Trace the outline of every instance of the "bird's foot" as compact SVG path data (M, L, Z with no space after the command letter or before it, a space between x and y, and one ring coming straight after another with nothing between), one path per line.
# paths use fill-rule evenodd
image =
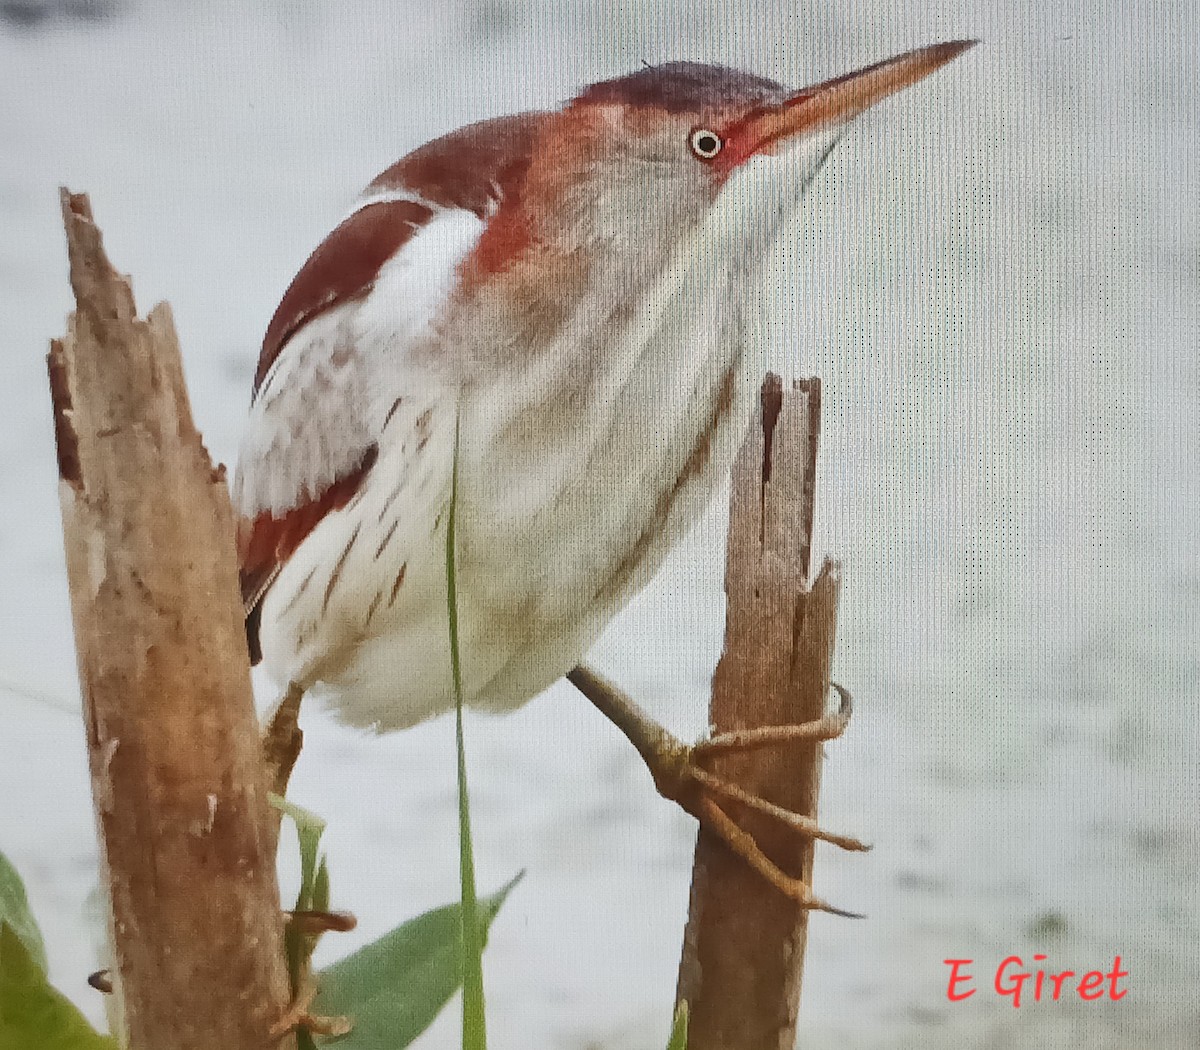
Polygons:
M753 835L744 829L720 804L728 801L771 819L802 836L828 842L845 850L865 851L871 848L858 839L824 830L813 818L782 807L713 772L708 766L713 759L734 753L801 742L818 743L840 737L850 720L851 696L843 687L833 684L840 697L839 710L813 722L718 733L693 745L685 744L645 715L620 688L582 665L568 676L571 682L627 735L644 758L660 794L681 806L779 891L807 909L851 917L859 915L835 907L813 894L810 884L787 873L765 854Z
M269 1031L269 1038L275 1043L291 1032L303 1029L313 1034L335 1037L347 1035L352 1029L353 1025L349 1018L342 1016L325 1016L311 1014L311 1008L317 992L317 986L310 978L299 989L292 1003L285 1012L274 1024Z
M865 851L871 848L858 839L825 830L812 818L769 801L712 772L706 765L715 757L767 747L784 746L798 741L819 742L835 739L843 733L850 716L850 694L840 686L834 685L842 700L839 712L809 723L718 733L692 746L673 739L662 746L648 764L659 793L679 804L777 889L806 908L852 917L857 915L834 907L814 895L808 883L788 875L762 851L756 840L721 807L721 800L731 801L770 818L801 835L853 851Z
M324 932L346 932L356 928L356 917L346 912L307 910L284 912L289 933L298 935L300 954L297 974L294 980L294 995L292 1003L270 1029L269 1035L272 1041L277 1041L290 1032L302 1029L316 1035L339 1036L349 1033L353 1027L352 1019L342 1016L327 1016L312 1013L312 1005L318 990L311 968L311 955L318 939Z

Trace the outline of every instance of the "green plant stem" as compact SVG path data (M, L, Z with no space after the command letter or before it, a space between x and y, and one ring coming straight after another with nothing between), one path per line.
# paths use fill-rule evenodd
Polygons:
M463 1050L486 1050L486 1027L481 959L482 941L479 923L469 808L463 724L463 699L458 624L458 611L455 554L458 481L459 424L456 414L454 452L446 540L447 592L451 665L456 707L457 774L459 815L461 902L461 939L463 978Z

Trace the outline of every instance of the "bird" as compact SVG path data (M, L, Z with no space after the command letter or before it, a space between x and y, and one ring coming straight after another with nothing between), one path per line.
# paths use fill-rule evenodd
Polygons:
M747 324L762 283L764 259L849 123L868 108L931 74L976 43L959 40L913 50L799 90L748 72L684 60L654 65L592 84L558 107L475 122L424 144L378 175L297 272L265 330L233 486L243 600L250 653L282 688L320 695L341 721L381 732L400 730L455 708L448 612L447 532L453 512L456 613L463 703L480 710L512 711L565 676L615 723L644 757L659 790L707 823L781 891L807 908L837 911L767 859L716 803L722 795L771 813L773 807L704 771L705 760L721 750L835 736L826 724L780 728L754 744L718 737L685 746L644 714L628 694L585 664L587 651L708 506L727 474L757 395L757 353ZM856 841L803 824L803 833L857 849Z

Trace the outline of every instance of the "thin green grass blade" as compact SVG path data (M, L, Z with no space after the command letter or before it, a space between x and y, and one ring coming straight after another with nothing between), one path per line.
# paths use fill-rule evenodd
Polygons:
M318 858L319 842L327 823L316 814L272 792L267 794L270 804L291 818L296 828L301 862L301 876L299 893L295 907L299 910L311 909L318 870Z
M330 884L327 858L322 854L316 873L313 885L311 906L314 911L321 912L328 911L330 906Z
M456 415L454 451L446 539L447 600L451 665L456 706L456 730L461 899L460 919L463 984L462 1050L487 1050L486 1023L482 968L482 939L479 918L470 822L463 726L463 698L458 623L457 587L455 558L459 444L459 423Z

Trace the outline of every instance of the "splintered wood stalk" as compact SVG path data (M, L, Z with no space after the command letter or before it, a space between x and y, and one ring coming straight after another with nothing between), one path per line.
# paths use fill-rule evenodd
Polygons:
M763 384L761 406L733 469L726 577L728 601L725 646L713 682L709 717L714 733L819 720L826 711L840 583L840 566L828 560L808 586L820 400L820 380L795 381L788 387L771 374ZM703 827L696 846L689 916L679 973L678 998L689 1003L689 1050L790 1050L794 1045L809 912L777 890ZM822 745L802 742L720 756L712 770L759 796L796 813L816 817ZM738 821L785 872L812 884L814 844L761 814L737 812Z
M234 526L222 468L214 469L191 417L171 314L164 304L139 319L129 283L109 265L86 197L61 192L75 306L65 338L53 342L48 361L58 455L62 520L92 783L101 850L102 882L110 902L114 989L123 1005L123 1042L134 1050L264 1050L271 1025L286 1013L290 997L264 765L253 703L234 548ZM295 1048L289 1035L273 1045Z

